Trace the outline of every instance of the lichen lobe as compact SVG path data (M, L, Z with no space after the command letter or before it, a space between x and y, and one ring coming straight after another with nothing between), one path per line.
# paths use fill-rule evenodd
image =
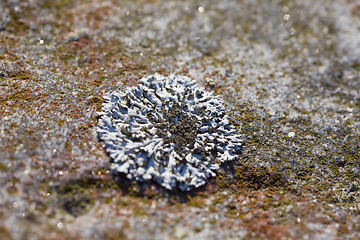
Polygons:
M97 129L100 139L105 142L105 148L112 160L111 168L114 173L121 173L131 180L143 181L154 180L164 187L170 190L178 188L184 191L188 191L205 184L207 179L215 175L220 163L233 160L241 152L242 142L234 127L230 125L221 99L201 87L196 86L195 82L186 77L171 75L167 77L156 74L141 79L139 86L127 88L124 92L111 91L105 95L105 102L101 111Z

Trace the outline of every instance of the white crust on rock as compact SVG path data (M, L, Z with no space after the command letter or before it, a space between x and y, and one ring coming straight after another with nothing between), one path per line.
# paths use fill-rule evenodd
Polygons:
M127 88L124 92L111 91L104 96L105 100L99 120L97 128L100 139L105 142L105 148L112 159L111 169L116 173L124 173L130 180L144 181L153 180L170 190L177 188L187 191L205 184L207 179L214 176L219 167L219 163L233 160L241 150L242 142L234 127L230 125L223 104L223 100L202 88L197 86L195 82L186 77L171 75L167 77L157 74L140 79L139 86Z

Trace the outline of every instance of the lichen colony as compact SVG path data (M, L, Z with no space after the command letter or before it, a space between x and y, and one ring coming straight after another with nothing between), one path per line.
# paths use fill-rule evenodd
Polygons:
M167 78L156 73L155 75L142 78L138 86L126 88L124 92L111 91L104 96L105 100L99 118L97 130L100 138L105 144L105 148L112 160L111 169L116 173L125 174L128 179L135 180L140 182L152 180L157 182L164 187L170 190L178 189L187 191L205 184L207 179L214 176L222 162L234 160L241 150L242 142L234 127L230 125L225 110L222 99L207 91L202 87L197 86L195 82L186 77L171 75Z

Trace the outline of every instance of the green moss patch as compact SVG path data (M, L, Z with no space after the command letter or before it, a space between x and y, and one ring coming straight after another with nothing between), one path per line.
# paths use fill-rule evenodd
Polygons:
M52 191L56 194L56 201L57 207L76 217L86 214L91 208L94 204L96 198L98 194L97 193L102 191L106 191L112 188L117 188L116 182L97 179L83 179L81 180L68 182L52 187Z

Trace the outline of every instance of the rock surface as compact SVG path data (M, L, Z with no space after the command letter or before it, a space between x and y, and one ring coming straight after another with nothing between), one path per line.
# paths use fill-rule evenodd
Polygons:
M2 0L0 4L0 185L0 239L266 239L360 239L359 203L360 199L360 4L358 0L311 1L307 0L274 0L182 1L138 0L134 1L68 0ZM97 116L107 92L138 85L140 78L156 73L166 76L173 74L187 76L224 99L224 105L229 111L229 120L239 131L244 142L242 154L234 160L223 165L218 171L218 176L199 189L188 193L167 191L152 183L138 184L123 178L112 178L110 160L96 134Z

